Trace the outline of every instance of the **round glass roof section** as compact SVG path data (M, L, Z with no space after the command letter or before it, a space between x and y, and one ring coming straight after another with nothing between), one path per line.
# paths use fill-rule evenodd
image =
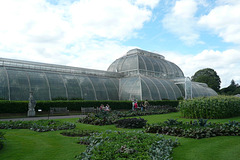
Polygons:
M167 79L180 78L184 77L184 75L181 69L175 64L169 61L165 60L164 56L154 53L138 49L134 49L129 51L128 51L126 55L116 60L109 66L108 71L115 72L123 73L126 75L134 75L139 74L143 75L148 76L163 78Z

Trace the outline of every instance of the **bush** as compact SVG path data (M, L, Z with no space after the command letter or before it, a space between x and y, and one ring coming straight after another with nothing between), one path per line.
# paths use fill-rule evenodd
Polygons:
M115 115L111 116L107 116L102 118L100 116L99 118L97 114L90 113L92 114L88 114L86 117L80 118L79 118L78 122L83 123L95 125L101 125L99 126L106 125L110 125L115 123L118 118L119 117L113 116Z
M102 111L95 114L91 113L92 114L89 114L85 117L80 118L78 122L83 123L95 125L109 125L113 124L119 119L123 117L143 116L147 115L160 114L169 113L169 110L160 110L142 111L133 111L131 110L123 112L114 110L116 111L109 112L107 111Z
M35 107L36 110L40 109L44 112L48 112L50 107L66 107L71 111L81 111L81 107L98 107L102 104L109 104L112 110L116 110L120 109L129 110L132 108L132 102L130 101L120 101L114 100L116 101L107 100L103 101L85 100L64 100L63 101L64 97L57 97L58 100L50 101L37 101L36 108ZM14 101L0 100L0 113L26 113L28 110L28 101ZM178 105L178 101L166 100L163 101L150 101L148 102L152 105L162 105L160 106L168 105L173 107L177 107Z
M55 131L58 130L73 129L77 126L73 123L65 122L63 122L55 120L39 120L37 121L0 121L0 129L28 129L39 132Z
M184 123L181 121L169 120L162 123L154 124L147 124L145 132L149 133L156 133L169 135L174 136L192 138L198 139L219 136L240 136L240 122L233 121L229 121L229 123L221 124L211 123L207 123L207 120L199 119L197 122L196 119L193 123L191 120L189 124L189 122Z
M0 132L0 151L3 147L5 138L4 137L4 133L2 132Z
M75 157L78 159L102 159L106 160L121 159L144 159L148 160L153 159L159 159L158 157L162 157L160 159L167 159L165 160L171 159L172 148L177 146L178 144L175 140L175 142L170 139L168 140L164 139L163 136L158 136L150 134L145 133L140 131L127 132L113 131L105 131L107 132L93 134L92 136L80 138L79 141L80 144L89 144L85 152L81 153L82 154Z
M116 127L123 128L132 128L130 129L137 128L142 128L146 126L146 122L148 121L141 118L137 119L138 118L129 118L127 119L121 119L116 121L115 123Z
M190 100L186 100L179 103L179 106L182 116L186 118L199 118L214 119L227 118L231 117L238 116L240 115L240 98L231 96L217 96L215 97L209 97L197 98Z

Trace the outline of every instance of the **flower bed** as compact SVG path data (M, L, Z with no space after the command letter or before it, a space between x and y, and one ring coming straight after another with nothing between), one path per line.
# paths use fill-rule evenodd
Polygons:
M129 118L127 119L120 119L115 122L116 127L123 128L131 128L129 129L138 128L142 128L146 126L146 122L148 121L141 118L137 119L138 118Z
M37 121L0 121L0 129L28 129L39 132L54 131L58 130L73 129L76 127L75 124L67 122L63 122L55 120L39 120Z
M119 111L114 111L110 112L106 111L102 111L98 113L94 114L93 113L89 114L85 117L79 119L79 122L82 123L96 125L108 125L115 124L117 120L118 120L123 117L128 117L141 116L150 115L159 114L163 114L172 112L172 110L164 110L160 109L162 110L158 110L142 111L131 111L133 110L123 112Z
M170 139L165 139L161 136L153 135L138 131L127 132L113 131L107 131L103 133L96 133L91 136L87 137L83 137L79 139L79 144L88 144L86 151L75 157L78 159L103 159L107 160L118 159L144 159L148 160L153 159L165 159L167 160L171 158L172 149L178 145L178 141L173 141Z
M207 123L207 120L201 119L197 120L199 121L192 121L184 123L181 121L173 120L169 120L162 123L154 124L147 124L145 132L150 133L156 133L169 135L181 137L192 138L198 139L219 136L240 136L240 122L233 121L229 121L228 123L221 124L211 123Z

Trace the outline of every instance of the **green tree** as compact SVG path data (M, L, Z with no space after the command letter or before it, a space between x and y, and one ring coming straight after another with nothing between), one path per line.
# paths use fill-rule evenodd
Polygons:
M195 73L192 77L192 81L198 82L205 83L211 88L217 92L219 92L221 82L220 78L217 74L217 72L210 68L206 68L201 70L200 70Z
M233 95L240 94L240 87L238 83L234 83L236 82L233 80L231 80L231 82L229 86L225 88L222 88L220 91L221 94L228 95Z

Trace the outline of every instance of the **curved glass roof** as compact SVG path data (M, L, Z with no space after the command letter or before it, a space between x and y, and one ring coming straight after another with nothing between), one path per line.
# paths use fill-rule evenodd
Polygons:
M116 60L109 66L108 71L114 72L125 73L125 75L134 75L139 74L147 76L157 77L167 79L177 78L184 77L184 75L180 68L175 64L166 60L163 56L155 53L145 51L138 49L134 49L129 51L126 55Z
M136 76L124 78L123 77L120 81L119 97L123 100L131 100L135 99L142 100L146 99L151 100L162 100L166 99L171 100L175 100L178 98L183 96L180 89L171 81L163 79L151 77L149 77L138 75L140 76Z
M55 98L62 97L69 99L76 98L82 98L86 100L118 100L118 87L119 83L118 79L114 78L105 77L79 74L70 74L57 72L53 72L39 71L28 69L17 70L9 67L0 68L0 97L9 100L28 100L29 96L29 91L32 91L34 96L36 100L51 100Z

